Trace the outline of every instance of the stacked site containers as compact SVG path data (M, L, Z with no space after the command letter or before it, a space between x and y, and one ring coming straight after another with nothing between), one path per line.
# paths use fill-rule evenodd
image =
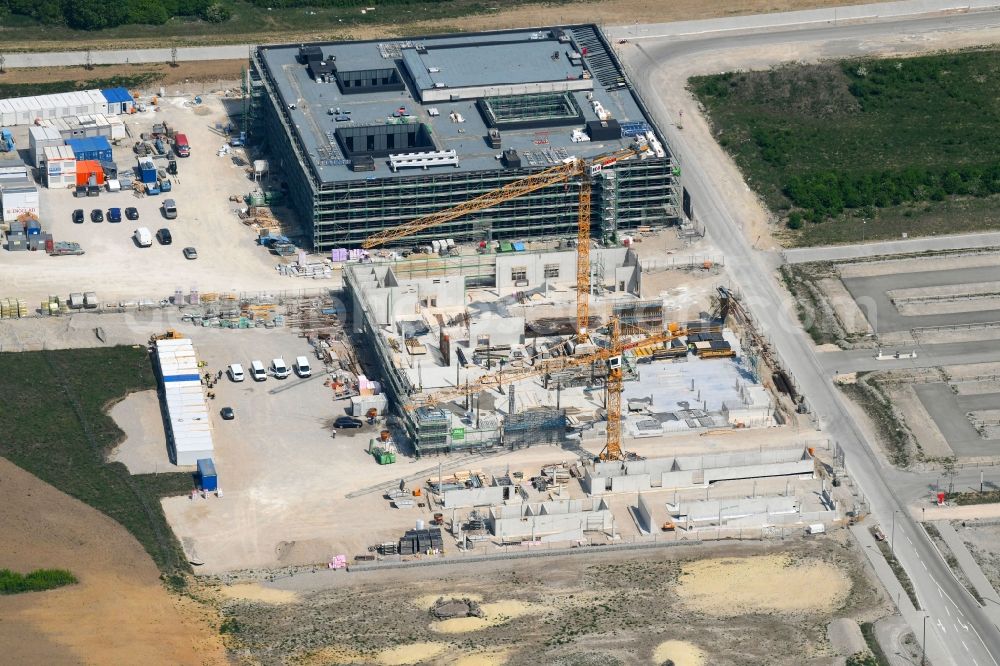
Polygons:
M66 144L72 148L77 160L87 160L111 162L113 159L112 148L106 136L94 136L92 137L67 139Z
M33 126L29 130L29 152L32 164L36 169L41 168L41 164L45 159L45 147L56 147L64 145L64 139L59 131L53 127Z
M208 409L199 375L198 363L191 339L162 339L156 342L156 358L162 384L168 419L168 438L177 466L196 465L199 459L211 458L214 450Z
M43 161L45 165L45 182L48 188L71 188L77 184L77 161L71 148L65 145L59 146L49 146L44 149Z

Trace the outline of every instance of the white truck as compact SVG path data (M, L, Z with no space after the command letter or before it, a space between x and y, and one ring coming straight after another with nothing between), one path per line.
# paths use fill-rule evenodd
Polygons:
M806 535L814 535L823 534L826 532L826 528L825 524L821 523L811 524L807 526L806 531Z

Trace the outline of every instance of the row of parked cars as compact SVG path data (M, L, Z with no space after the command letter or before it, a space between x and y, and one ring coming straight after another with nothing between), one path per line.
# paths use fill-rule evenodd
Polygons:
M122 220L122 209L117 207L112 207L107 210L107 220L112 223L120 223ZM93 209L90 214L91 222L98 223L105 221L104 211L100 209ZM124 209L124 215L127 220L139 220L139 214L137 209L133 207L128 207ZM77 224L83 224L85 217L85 213L83 209L77 209L73 211L72 218L73 222Z
M271 365L266 368L260 360L252 360L249 367L249 376L256 381L265 381L269 374L278 379L285 379L292 373L283 358L279 357L272 360ZM311 376L311 367L306 356L297 356L293 367L296 374L300 377L305 378ZM236 382L241 382L245 380L247 374L240 363L232 363L227 371L231 381Z

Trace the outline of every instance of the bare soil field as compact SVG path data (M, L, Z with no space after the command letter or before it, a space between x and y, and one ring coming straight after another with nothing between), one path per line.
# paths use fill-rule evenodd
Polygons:
M979 521L975 520L961 521L954 521L952 525L973 556L985 576L995 590L1000 590L1000 521L994 519Z
M308 573L262 585L299 591L299 600L273 603L233 598L221 602L232 653L238 659L265 664L299 663L312 664L658 664L672 658L677 665L729 665L755 663L809 665L834 664L835 654L825 635L830 620L845 617L865 622L885 614L888 607L844 531L825 539L762 545L724 544L708 547L612 552L435 567L347 573L337 572ZM428 611L441 598L479 602L483 617L437 618ZM727 603L738 592L739 604Z
M85 81L114 76L128 77L150 75L153 82L159 85L170 85L199 82L212 83L220 81L239 81L242 69L248 64L246 60L218 60L208 61L178 62L175 67L167 63L158 64L152 63L117 66L99 66L89 70L82 66L74 67L50 67L6 69L0 78L0 83L10 85L17 84L71 81Z
M38 664L74 663L99 664L225 664L224 649L214 625L214 611L188 598L172 595L162 586L156 566L140 545L125 529L108 517L57 490L0 457L0 529L4 542L1 566L21 571L43 568L69 569L79 580L79 584L45 592L0 597L0 642L4 647L3 663Z

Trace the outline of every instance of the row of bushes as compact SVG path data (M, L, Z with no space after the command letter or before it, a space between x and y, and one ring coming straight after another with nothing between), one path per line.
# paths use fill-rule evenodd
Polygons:
M963 195L983 197L1000 193L1000 163L986 165L975 165L958 168L928 168L912 167L899 171L820 171L789 178L783 192L795 207L802 209L806 218L815 221L838 216L848 209L895 206L905 203L943 200L948 196Z
M0 569L0 594L15 594L19 593L43 591L77 583L77 579L69 571L54 569L39 569L26 574L22 574L6 569Z
M174 17L196 17L211 22L218 23L228 20L232 14L227 6L215 0L127 0L109 3L102 0L0 0L0 17L7 14L25 16L46 24L62 25L81 30L95 30L133 24L161 25Z

